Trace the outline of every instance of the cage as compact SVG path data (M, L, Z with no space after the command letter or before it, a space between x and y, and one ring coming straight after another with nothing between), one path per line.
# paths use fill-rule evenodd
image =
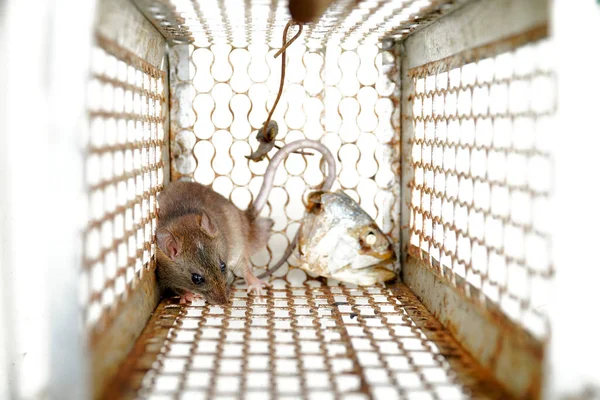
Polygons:
M594 285L600 277L590 255L600 214L582 199L596 198L592 177L598 138L594 135L598 56L592 38L600 32L600 8L595 1L499 0L317 0L310 2L274 0L125 0L2 2L2 74L1 199L0 398L301 399L418 399L509 398L600 399L599 351L592 308L599 301ZM228 305L213 305L198 299L188 305L159 294L156 275L158 194L179 179L206 184L244 210L257 197L269 161L246 158L259 145L255 135L270 115L278 124L277 143L309 138L325 144L336 158L337 174L333 190L341 190L357 202L392 242L397 258L394 282L364 286L340 283L300 268L302 257L296 252L268 278L272 286L261 296L247 293L242 283L235 283ZM318 154L290 154L278 170L263 215L275 221L267 245L251 259L256 275L263 274L281 258L302 223L308 193L324 179Z

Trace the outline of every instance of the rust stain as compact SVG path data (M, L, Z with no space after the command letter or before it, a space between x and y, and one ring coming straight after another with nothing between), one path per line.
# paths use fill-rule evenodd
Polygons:
M504 340L503 336L499 333L496 338L496 343L494 347L493 353L489 359L489 365L492 370L494 370L497 368L497 364L498 360L501 355L503 350ZM517 367L519 366L515 366L513 367Z
M465 290L460 291L447 280L449 276L443 276L439 273L439 269L433 270L427 266L428 254L412 246L409 250L408 262L403 266L404 280L418 294L418 298L425 304L431 308L432 315L441 319L446 329L465 346L473 357L481 363L488 373L505 378L513 376L515 382L501 381L505 386L520 392L513 392L517 397L532 398L539 398L541 379L541 367L543 356L543 344L534 338L520 326L510 320L498 310L492 311L494 305L489 303L488 308L481 308L468 300ZM449 294L444 294L438 305L434 302L435 296L424 298L431 284L429 276L439 282L432 285L444 285L445 289L455 294L462 303L467 305L474 318L483 318L487 326L498 333L492 345L491 356L483 358L487 352L485 345L476 347L474 343L479 343L481 332L474 332L463 325L457 326L454 319L462 320L467 315L462 311L450 308ZM499 359L507 357L513 363L509 366L499 364ZM522 387L520 383L523 372L527 373L527 387ZM520 375L514 375L518 370ZM527 365L520 364L527 361ZM474 342L471 338L477 338ZM422 272L427 275L421 276ZM419 275L415 273L421 271Z
M411 69L407 72L410 77L425 76L448 71L453 68L461 67L472 62L480 60L487 57L494 56L502 52L510 51L529 43L534 42L547 37L549 31L547 22L524 32L518 33L490 43L435 61Z
M542 377L541 371L539 371L529 380L529 385L526 391L527 397L536 400L541 399Z
M91 343L93 387L94 398L99 398L103 390L111 391L108 383L113 379L120 367L121 363L127 363L127 356L134 344L136 339L147 325L148 319L153 317L152 312L155 308L159 300L158 287L153 273L147 273L135 289L129 294L127 303L121 305L119 314L114 317L114 323L92 336ZM112 398L105 396L102 398Z

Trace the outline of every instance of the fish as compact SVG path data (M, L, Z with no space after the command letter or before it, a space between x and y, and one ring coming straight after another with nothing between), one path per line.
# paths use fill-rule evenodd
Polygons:
M391 280L396 277L395 265L396 257L393 246L389 239L379 228L373 219L350 197L342 191L333 192L315 191L308 195L306 212L299 229L298 248L300 255L300 268L306 271L347 283L366 286Z

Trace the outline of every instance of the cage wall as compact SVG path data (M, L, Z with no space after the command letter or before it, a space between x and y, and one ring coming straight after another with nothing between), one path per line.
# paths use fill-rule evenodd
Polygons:
M399 119L397 73L393 49L380 51L377 45L363 45L350 50L331 46L326 50L309 50L301 43L294 43L288 50L283 94L272 118L280 126L276 140L286 143L305 138L321 141L331 150L337 161L337 179L332 190L341 189L357 201L394 243L399 241L399 176ZM246 158L258 145L255 135L265 122L275 100L280 82L281 60L273 56L281 45L281 38L272 38L272 47L257 40L247 47L233 47L227 44L204 47L178 45L171 48L171 97L173 105L171 119L171 175L173 179L191 179L209 186L245 210L258 194L269 159L257 163ZM256 272L260 274L279 260L295 235L305 211L305 201L310 189L318 186L324 178L320 168L321 154L309 155L291 154L279 169L266 208L262 214L275 222L267 248L252 259ZM291 258L274 276L299 284L307 280L307 274L299 268L288 268L288 264L297 266L297 258Z
M551 58L550 44L545 39L545 28L522 34L524 42L514 50L502 51L489 57L481 50L472 62L453 67L453 61L469 61L469 56L461 55L411 70L409 74L414 79L415 91L409 94L413 102L412 120L415 127L415 137L412 141L412 163L415 175L412 184L410 252L421 258L420 249L432 268L439 268L442 275L475 301L490 301L499 305L503 312L540 338L548 335L543 309L548 300L548 284L554 272L550 263L549 209L551 163L549 151L550 129L555 111L553 68L547 64Z
M549 335L546 307L551 300L549 291L554 269L550 254L552 174L552 145L555 139L553 126L556 110L556 99L552 44L548 37L547 22L548 4L544 2L478 1L406 40L402 64L403 160L403 223L409 226L401 238L408 255L403 266L403 279L470 352L502 382L516 393L538 396L539 388L531 392L542 375L543 344ZM456 27L468 23L469 33L456 31ZM437 46L427 46L435 38L441 38Z
M157 215L157 197L169 175L168 128L168 68L165 40L132 4L113 1L98 2L87 88L88 135L85 141L85 177L88 223L83 233L84 251L79 290L84 322L90 343L92 363L93 393L97 397L105 388L146 323L148 316L155 308L159 298L155 275L155 234Z

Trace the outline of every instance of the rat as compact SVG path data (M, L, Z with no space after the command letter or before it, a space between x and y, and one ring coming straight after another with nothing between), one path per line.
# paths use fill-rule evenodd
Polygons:
M332 187L335 176L335 159L326 146L316 141L305 139L292 142L285 146L274 155L265 173L261 189L255 200L245 211L241 210L230 201L207 186L195 182L181 181L170 183L158 196L158 219L156 233L157 249L156 253L157 267L156 273L161 292L170 292L180 296L180 303L189 302L196 296L201 296L208 302L214 304L228 304L230 288L236 276L243 277L248 285L248 291L262 296L263 289L271 285L253 275L250 257L266 246L273 223L271 219L259 216L267 201L278 166L288 155L302 148L311 148L322 153L328 172L321 188L327 190ZM284 254L285 259L291 253L289 249ZM284 259L277 264L283 264Z

